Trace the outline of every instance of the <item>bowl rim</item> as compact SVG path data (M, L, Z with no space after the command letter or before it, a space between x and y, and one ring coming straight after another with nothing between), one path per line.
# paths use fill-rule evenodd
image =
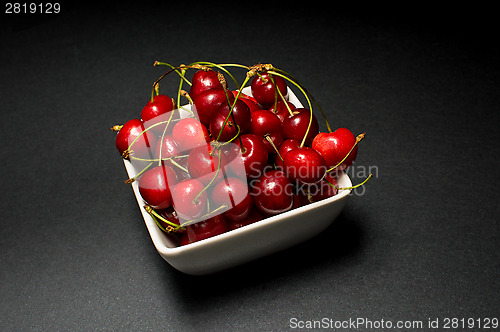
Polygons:
M260 228L266 227L266 225L280 221L294 215L300 214L321 206L328 205L334 202L348 197L352 190L350 189L345 189L334 196L293 209L283 213L267 217L258 221L211 237L198 241L181 246L174 247L162 246L171 254L179 253L180 254L195 248L212 243L224 240L242 233L254 231ZM348 175L344 172L342 172L342 182L346 183L350 187L352 184Z

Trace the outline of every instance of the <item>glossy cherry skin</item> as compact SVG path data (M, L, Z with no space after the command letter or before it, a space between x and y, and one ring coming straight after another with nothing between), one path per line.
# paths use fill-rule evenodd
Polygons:
M124 124L117 134L115 142L116 147L121 155L124 156L124 152L129 150L129 146L132 145L129 152L133 156L141 158L150 158L153 156L156 142L155 136L149 131L144 132L146 128L141 120L137 119L131 119Z
M180 225L180 222L177 213L174 208L171 206L167 208L162 210L157 210L158 214L159 214L164 218L176 225ZM165 228L171 227L171 225L170 225L159 218L157 218L158 222ZM179 228L176 232L176 233L181 234L185 233L185 228Z
M277 170L270 170L263 174L255 183L252 189L252 195L255 205L259 211L267 215L274 215L288 211L292 208L294 201L294 195L292 191L292 184L284 172Z
M139 192L144 201L152 207L152 208L160 210L168 208L172 203L171 187L177 184L178 179L174 170L168 166L163 165L161 166L157 166L144 172L140 177L138 183Z
M253 113L249 132L256 135L261 137L269 153L275 153L275 150L271 144L264 137L268 135L276 147L279 147L284 139L282 127L282 123L277 115L267 110L261 110Z
M288 139L283 141L278 150L279 154L276 154L275 159L275 165L277 169L279 169L283 170L284 166L284 159L287 153L292 150L299 147L300 146L300 142L294 139Z
M247 218L243 220L238 221L234 221L228 220L228 225L230 230L232 230L243 227L245 226L259 221L265 219L265 215L264 215L258 210L254 207L250 210L250 212Z
M172 204L177 213L179 219L182 223L201 217L207 209L207 194L204 190L204 186L203 183L196 179L186 179L181 181L171 188L172 200ZM201 195L197 198L201 191Z
M294 105L290 102L287 101L286 103L282 100L278 100L277 103L272 105L268 110L274 113L279 117L282 122L288 117L290 116L290 112L286 105L288 105L288 106L292 112L296 109L295 105Z
M250 127L251 118L251 114L250 109L246 103L240 99L234 101L234 98L230 97L230 105L226 100L218 107L218 112L225 116L229 115L229 119L232 120L234 116L234 123L240 127L240 134L247 133ZM230 116L229 113L234 103L234 106Z
M239 98L238 99L243 101L248 106L251 113L258 110L263 110L262 106L258 104L258 103L255 98L252 97L245 94L240 94ZM237 91L233 91L233 96L236 97L237 93Z
M329 169L336 166L349 154L349 155L341 165L336 168L337 171L342 171L349 167L356 159L358 150L358 146L355 147L350 154L349 153L356 142L356 138L351 131L345 128L339 128L331 133L326 133L322 132L317 134L312 143L312 148L322 155L325 160L326 164Z
M221 180L225 175L225 170L227 163L225 155L221 153L219 149L215 149L209 144L205 144L205 145L194 148L189 152L189 156L187 158L187 165L189 173L191 177L197 179L207 186L212 181L215 183Z
M223 215L216 215L206 220L198 222L191 224L186 227L186 232L188 239L185 243L191 243L199 241L227 232L229 229L227 222Z
M302 142L304 136L306 132L309 126L309 130L304 146L311 146L314 137L319 133L319 125L316 118L313 113L310 128L309 125L311 113L308 109L302 108L297 108L292 111L293 116L288 115L283 121L283 130L284 138L288 139L292 138Z
M239 93L239 97L238 94L238 91L236 90L231 91L231 92L234 98L238 97L238 99L243 99L241 100L245 101L249 100L253 102L258 103L256 99L249 95L243 92Z
M243 221L248 217L253 205L253 201L250 195L247 182L235 177L226 177L216 184L212 191L212 198L211 202L213 202L215 207L226 205L229 209L224 212L224 216L227 220L234 221Z
M286 175L290 178L291 181L299 181L305 183L315 183L321 180L324 176L327 169L324 159L320 154L313 149L308 147L299 147L288 152L284 158L284 167Z
M338 191L338 187L337 172L328 172L322 180L316 183L309 185L308 191L312 201L315 202L337 195Z
M209 127L210 132L215 140L225 142L230 140L234 138L238 135L238 129L232 118L230 117L226 120L227 115L225 115L219 111L216 111L212 116Z
M173 127L173 121L178 120L179 118L179 111L174 111L175 107L175 102L169 97L165 95L160 94L153 97L153 101L149 100L141 112L141 118L144 122L147 128L151 127L150 131L152 131L156 134L161 135L162 134L167 123L163 124L153 125L157 123L167 121L170 119L170 115L172 115L169 126L170 128Z
M193 101L192 111L196 114L201 123L208 127L212 116L217 110L222 103L227 100L225 90L222 88L215 88L207 90L201 92L196 97L192 97Z
M208 131L206 127L195 118L184 118L176 123L173 128L172 132L172 136L180 151L187 151L198 146L204 145L211 140L210 139Z
M162 114L167 113L171 111L175 108L175 104L171 98L165 95L160 94L153 96L153 101L149 100L141 112L141 118L144 122L152 119Z
M163 164L168 166L172 168L177 174L179 180L186 178L188 175L181 167L186 168L187 162L187 158L181 158L165 159L167 158L178 157L181 152L178 147L175 141L171 135L165 135L159 138L156 147L155 158L157 159L161 158L163 160Z
M273 75L271 76L267 73L262 73L261 76L257 75L252 79L251 86L252 95L258 102L263 108L268 109L271 105L275 103L275 100L279 100L282 98L276 93L275 84L283 96L286 97L287 93L287 85L284 79L278 76ZM271 79L271 77L274 81L274 84Z
M155 154L155 158L162 158L160 159L170 158L179 155L180 151L175 141L172 136L167 134L162 137L159 138L156 145ZM169 161L165 161L164 163L170 166L171 166L171 162Z
M193 242L189 240L187 233L183 233L185 234L182 234L181 239L180 246L184 246L189 244Z
M190 97L193 98L197 97L201 92L215 88L222 88L222 85L219 80L217 72L210 70L199 70L194 73L191 82L192 84L189 93Z
M263 173L268 161L268 151L261 137L253 134L245 134L240 136L243 149L239 145L239 141L231 146L231 149L229 153L230 157L229 169L239 178L248 179L254 179L260 177Z

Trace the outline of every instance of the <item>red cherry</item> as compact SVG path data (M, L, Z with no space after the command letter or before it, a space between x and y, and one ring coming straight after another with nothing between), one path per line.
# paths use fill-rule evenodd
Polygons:
M288 139L284 141L283 141L278 150L279 154L280 155L276 154L275 159L275 164L278 170L279 169L283 169L284 165L283 161L287 153L292 150L299 147L300 146L300 142L294 139Z
M165 95L160 95L153 96L153 101L149 100L141 112L141 119L145 122L154 118L162 114L167 113L171 111L175 108L175 104L173 100L169 97Z
M184 246L189 244L193 242L189 240L187 233L183 233L181 239L180 246Z
M229 118L231 121L234 117L235 124L240 126L240 134L247 133L250 127L251 118L251 114L250 109L246 103L242 100L238 99L234 105L232 112ZM225 116L228 116L231 108L235 100L231 96L230 98L231 105L226 101L219 106L218 111ZM214 135L213 131L211 135Z
M207 194L204 190L204 186L203 183L196 179L186 179L181 181L171 188L172 200L172 204L178 215L179 219L183 222L195 219L201 217L205 211L207 206Z
M167 166L163 165L161 166L157 166L144 172L139 179L138 185L140 194L144 201L152 207L152 208L160 210L168 208L172 204L171 187L177 184L177 176L173 169Z
M163 217L172 223L176 225L180 225L180 224L177 213L174 208L171 206L167 208L162 210L158 210L157 212ZM157 218L158 222L165 228L167 228L172 225L170 225L159 218ZM175 232L181 234L185 233L185 228L180 228Z
M173 135L165 135L162 137L157 141L155 153L155 158L163 158L161 159L170 158L178 155L180 151L172 136ZM169 161L165 161L164 163L170 167L172 163Z
M328 172L322 180L316 183L309 185L308 188L309 194L313 202L319 201L336 195L338 192L338 185L337 176L336 172Z
M245 101L249 100L255 103L258 103L256 99L249 95L242 92L239 94L238 100L239 99L243 99L241 100ZM234 98L238 95L238 92L237 90L232 90L234 91L231 91Z
M202 124L209 126L212 115L216 112L221 103L227 100L226 97L225 90L222 88L215 88L203 91L194 97L192 97L193 103L192 110L197 116Z
M227 163L225 156L221 153L219 149L215 149L209 144L205 144L205 145L197 147L191 150L187 159L188 170L191 177L200 180L204 185L208 185L212 180L215 182L222 180L224 176ZM220 158L220 165L219 162L219 156ZM215 180L213 180L215 176Z
M144 122L152 119L160 115L171 111L175 108L175 104L172 98L161 94L153 96L153 100L149 99L141 112L141 118Z
M268 109L275 102L276 98L280 99L280 97L277 93L275 86L276 85L281 93L285 97L287 94L287 85L284 79L278 76L272 75L271 76L267 73L262 73L262 74L254 76L251 83L251 89L253 97L257 100L260 105L266 109ZM274 83L271 81L274 80Z
M141 118L146 128L150 128L149 130L158 136L162 135L165 132L171 132L176 121L180 119L180 115L179 110L175 109L175 103L173 99L165 95L157 95L153 97L153 101L149 100L142 110L141 114ZM167 124L169 128L165 130Z
M191 243L205 239L227 232L229 230L226 219L221 215L217 215L205 220L191 224L186 227L186 233L189 241L185 241Z
M260 106L256 100L252 98L253 99L245 98L240 99L248 106L251 114L255 113L254 112L259 110L263 110L262 106Z
M253 202L248 190L248 186L247 182L235 177L228 177L216 184L212 191L212 202L214 202L216 207L221 206L225 204L229 209L224 213L224 217L228 220L233 221L243 221L248 217L253 205Z
M312 120L310 128L309 123L311 114L310 110L303 108L297 108L292 111L293 115L292 117L290 114L283 120L283 128L284 138L287 139L292 138L302 142L303 139L308 127L309 127L309 131L304 146L311 146L312 141L319 131L319 125L316 117L312 113Z
M252 189L252 195L255 205L260 212L269 215L274 215L285 212L291 209L294 202L292 188L292 184L285 174L285 173L279 170L270 170L263 174L255 183Z
M331 133L324 133L324 132L317 134L312 143L312 148L322 155L325 160L327 167L330 168L334 167L338 164L349 154L345 161L335 169L338 171L344 170L352 164L356 158L358 149L357 144L350 154L349 153L356 142L356 138L351 131L345 128L338 128L337 130Z
M175 157L180 155L180 151L172 136L170 135L164 135L162 139L161 136L156 145L156 149L155 158L157 159L161 158L164 165L171 167L175 171L177 175L179 180L187 178L188 174L184 170L187 166L187 158L177 158L170 160L165 159Z
M250 130L249 132L256 135L261 137L269 153L276 153L273 147L263 136L269 135L270 139L271 139L275 146L280 146L283 140L283 134L282 125L280 120L277 115L267 110L261 110L253 113L252 116Z
M228 220L228 225L230 230L233 230L259 221L264 219L265 217L262 213L255 208L252 208L247 218L243 220L239 221L234 221Z
M315 183L321 180L324 176L327 169L324 159L318 152L311 148L307 147L299 147L288 152L284 158L284 167L286 175L293 181L300 181L304 183Z
M295 187L295 195L294 200L295 198L294 204L294 208L307 205L311 203L309 200L308 196L309 196L307 188L310 186L317 185L315 184L310 185L308 184L303 184L303 183Z
M209 129L215 139L225 142L232 139L238 135L238 128L230 116L226 122L226 115L217 110L213 115L210 122Z
M293 209L299 208L300 207L304 205L303 201L299 195L295 194L294 195L294 202L292 208Z
M176 123L172 131L172 136L180 151L186 151L198 146L204 145L211 140L210 139L208 131L206 127L196 119L192 118L184 118Z
M286 104L289 106L291 111L295 110L297 108L292 103L287 101L286 103L282 100L278 100L275 108L275 104L272 105L268 110L274 113L279 117L282 122L288 117L290 116L290 112L286 106Z
M190 98L194 98L200 94L201 92L215 88L222 88L222 85L219 80L217 72L213 70L209 69L210 70L199 70L194 73L191 82L192 84L189 92Z
M117 148L121 155L125 157L129 154L141 158L152 158L156 142L156 139L152 133L148 131L144 132L146 128L141 120L137 119L131 119L124 124L117 134L115 142Z
M243 178L254 179L261 176L267 164L268 158L268 151L261 137L253 134L245 134L240 136L241 142L243 150L240 145L236 143L231 146L230 156L229 161L230 159L229 169L239 178Z

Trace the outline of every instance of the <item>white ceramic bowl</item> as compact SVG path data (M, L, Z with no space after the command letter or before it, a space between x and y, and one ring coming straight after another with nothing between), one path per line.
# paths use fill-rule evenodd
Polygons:
M178 247L167 235L160 230L153 219L143 208L144 202L139 192L137 180L132 183L132 187L151 238L159 254L172 266L178 270L187 274L196 275L209 274L233 267L285 249L311 238L321 232L331 224L341 212L350 194L351 190L343 190L333 197L301 207L213 237L183 246ZM338 179L338 187L351 187L352 183L347 174L343 173ZM129 161L123 160L129 177L133 177L138 173ZM290 89L288 95L289 101L299 108L303 106ZM249 87L242 91L251 96Z

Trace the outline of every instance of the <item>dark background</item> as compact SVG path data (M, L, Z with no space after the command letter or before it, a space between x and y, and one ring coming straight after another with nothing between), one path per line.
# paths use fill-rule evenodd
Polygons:
M290 320L349 319L365 318L374 321L420 320L454 318L499 318L499 239L498 176L500 78L498 39L492 8L436 8L422 4L417 8L344 8L283 4L281 8L247 4L138 3L114 5L104 3L62 4L61 14L2 14L0 65L1 116L0 297L0 330L175 330L186 331L229 330L289 330ZM212 276L191 277L173 270L154 249L130 187L122 182L127 177L109 128L139 115L150 94L151 85L166 69L152 66L155 60L178 64L200 61L247 64L270 63L293 74L319 101L333 127L347 127L357 134L365 131L352 182L362 181L369 166L375 173L362 194L353 195L339 218L324 232L308 242L269 257ZM178 79L162 80L161 92L175 94Z

